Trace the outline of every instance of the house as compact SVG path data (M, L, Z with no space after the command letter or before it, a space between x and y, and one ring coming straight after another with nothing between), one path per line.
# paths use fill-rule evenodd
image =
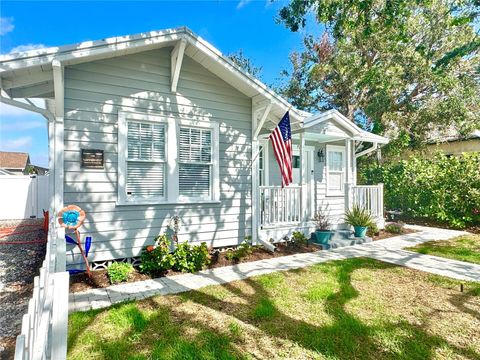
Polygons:
M0 175L30 175L28 174L45 175L48 169L38 166L30 164L30 158L28 153L18 152L10 152L0 151Z
M249 235L255 243L265 243L270 239L278 240L296 230L308 232L314 228L310 220L316 209L321 208L330 215L336 227L343 227L343 212L356 202L369 208L383 226L383 202L382 185L356 186L356 159L387 143L388 139L364 131L335 110L314 114L298 110L258 80L243 71L206 41L183 27L8 55L0 57L2 102L40 113L48 119L49 131L52 214L56 214L66 204L76 204L86 211L87 219L80 230L83 236L93 236L91 260L97 264L114 259L136 257L168 224L173 215L181 217L180 241L204 242L213 247L225 247L239 244ZM291 121L294 153L294 184L283 188L268 136L288 109ZM46 98L46 109L36 107L22 98ZM70 266L82 263L78 253L70 252L68 258Z
M448 156L457 156L463 153L480 152L480 130L474 131L468 135L464 136L460 135L457 131L453 130L441 135L439 134L431 136L426 146L425 150L429 153L433 153L437 151L441 151Z

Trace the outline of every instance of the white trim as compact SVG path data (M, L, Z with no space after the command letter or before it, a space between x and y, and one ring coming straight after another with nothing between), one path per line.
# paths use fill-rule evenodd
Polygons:
M347 152L345 146L332 145L326 144L325 163L325 168L326 196L331 197L344 197L344 187L346 176L346 160ZM329 151L342 152L342 157L343 163L342 168L342 172L336 171L333 173L342 173L342 179L340 183L341 188L338 192L329 190L329 177L330 173L329 168L329 157L328 155Z
M270 112L273 105L273 104L271 101L266 107L262 115L260 120L256 126L253 136L254 139L258 139L257 138ZM256 112L255 115L253 116L256 116Z
M177 86L178 82L184 54L185 49L186 45L186 40L182 39L177 43L172 51L171 56L171 92L175 93L177 90Z
M154 115L150 113L133 112L119 111L118 116L118 182L117 187L118 191L117 200L117 205L169 204L186 204L209 203L218 203L220 198L219 169L219 123L211 121L202 121L168 118L162 115ZM129 120L158 123L162 123L166 124L165 149L166 169L165 182L165 198L134 198L128 199L126 195L126 189L127 143L127 121ZM179 130L180 126L185 126L195 128L207 128L212 129L212 157L211 166L212 170L211 185L211 198L188 198L179 196L179 177L178 154Z

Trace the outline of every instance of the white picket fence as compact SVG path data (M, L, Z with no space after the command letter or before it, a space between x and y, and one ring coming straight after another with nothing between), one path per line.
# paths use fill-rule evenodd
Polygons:
M65 247L64 228L55 229L55 222L51 220L45 259L41 268L39 276L35 276L33 295L28 304L28 311L23 317L21 331L16 340L15 360L62 360L66 359L67 345L69 274L65 270Z
M363 208L367 209L372 215L376 219L383 220L384 216L384 201L383 197L384 193L382 183L375 185L363 185L351 186L350 191L351 205L358 205Z
M49 185L48 187L49 176L39 176L35 175L29 176L6 176L2 175L0 178L0 202L3 206L0 206L0 220L39 218L43 217L43 210L49 209Z

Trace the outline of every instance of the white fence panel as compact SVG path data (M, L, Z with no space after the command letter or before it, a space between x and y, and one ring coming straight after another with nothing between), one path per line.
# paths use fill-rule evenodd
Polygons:
M23 316L21 332L17 337L15 353L15 360L66 360L67 347L68 305L69 281L69 274L65 271L65 234L63 228L56 228L53 220L51 220L49 229L48 240L45 259L40 270L39 276L35 277L33 295L28 304L28 312Z
M49 209L49 188L48 184L49 176L39 176L33 175L31 176L0 176L0 220L26 219L33 218L39 218L43 217L43 210Z

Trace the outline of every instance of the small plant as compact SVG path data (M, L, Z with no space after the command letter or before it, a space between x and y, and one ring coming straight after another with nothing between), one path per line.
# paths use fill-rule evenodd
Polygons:
M170 242L166 235L160 235L155 238L157 246L149 246L144 249L141 255L141 263L140 268L141 272L150 274L151 275L164 272L172 268L175 263L175 260L173 256L170 252Z
M111 284L116 284L118 283L127 281L131 275L134 271L134 270L133 266L129 263L117 262L113 262L107 269L107 275L109 279Z
M403 230L404 224L399 222L400 223L390 223L385 226L385 231L395 234L401 234L405 231Z
M290 243L294 246L299 246L306 245L308 241L307 237L301 232L299 231L294 231L292 234L292 235Z
M367 236L371 237L374 236L378 236L380 232L379 228L378 227L375 223L372 223L368 228L367 232Z
M345 222L350 225L356 227L354 226L363 227L372 227L375 223L373 218L368 210L358 205L354 205L351 210L347 210L345 213Z
M209 252L207 246L204 241L201 245L191 246L187 243L182 243L178 245L173 254L174 262L174 268L179 271L186 272L193 272L198 271L202 269L210 263L210 259Z
M225 258L230 261L233 261L238 262L243 258L248 256L252 254L255 248L255 247L250 244L247 240L249 239L247 238L246 237L246 241L242 242L237 248L236 250L228 250L225 255Z
M326 231L330 230L331 224L328 215L326 215L323 211L319 209L315 213L312 219L312 220L315 224L315 229L319 231Z

